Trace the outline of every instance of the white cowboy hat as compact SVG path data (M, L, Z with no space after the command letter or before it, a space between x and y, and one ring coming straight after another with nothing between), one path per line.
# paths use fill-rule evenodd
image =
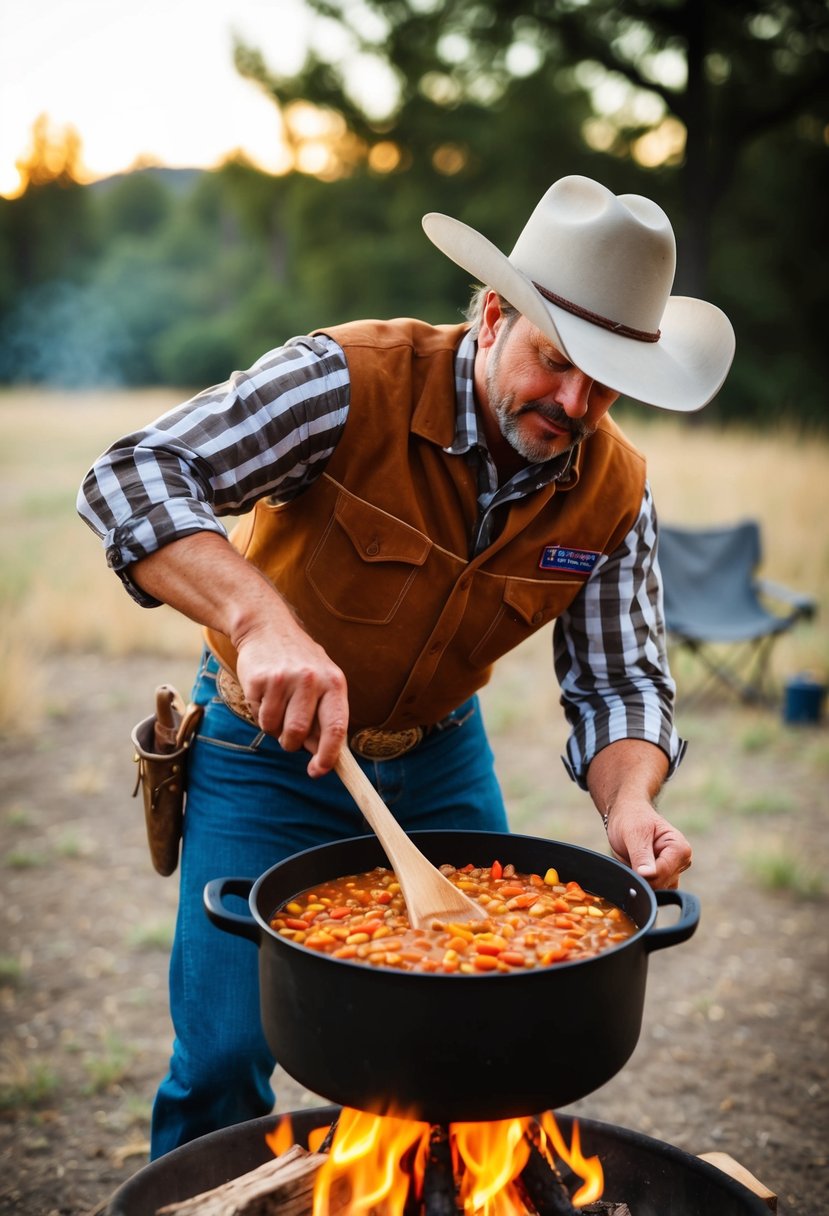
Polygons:
M682 412L698 410L716 394L726 377L734 355L735 341L731 323L718 307L697 299L670 295L675 269L675 238L668 217L657 204L640 195L616 195L597 182L582 176L568 176L554 183L539 202L508 258L476 230L447 215L429 212L422 221L427 236L444 254L506 299L549 338L583 372L612 389L647 404Z

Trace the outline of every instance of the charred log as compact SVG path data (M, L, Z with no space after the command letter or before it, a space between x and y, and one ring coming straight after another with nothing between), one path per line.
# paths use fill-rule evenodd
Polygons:
M535 1144L529 1134L526 1139L529 1147L529 1158L519 1177L520 1185L534 1210L541 1216L581 1216L571 1203L569 1194L557 1171Z
M424 1173L422 1202L423 1216L455 1216L458 1211L455 1181L454 1177L449 1132L447 1126L433 1125L430 1131L429 1150Z
M326 1134L317 1151L320 1153L329 1153L339 1122L339 1115L338 1115L332 1122Z

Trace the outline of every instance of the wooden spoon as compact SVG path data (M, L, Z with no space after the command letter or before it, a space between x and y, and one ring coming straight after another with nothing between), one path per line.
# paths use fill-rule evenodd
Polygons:
M486 919L486 912L449 881L421 852L399 824L371 784L348 747L342 749L334 769L352 796L381 843L401 888L411 925L417 929L429 927L434 920L456 922Z

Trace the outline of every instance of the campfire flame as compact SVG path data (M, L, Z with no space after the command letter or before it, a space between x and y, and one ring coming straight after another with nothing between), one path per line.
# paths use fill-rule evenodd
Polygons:
M583 1156L578 1125L574 1122L571 1142L568 1146L551 1112L537 1118L525 1117L489 1122L452 1123L449 1128L449 1145L459 1204L466 1216L511 1216L527 1210L520 1193L519 1178L534 1145L550 1163L563 1162L582 1181L570 1202L580 1208L600 1198L605 1184L599 1158ZM344 1181L350 1193L348 1213L380 1213L384 1216L402 1216L410 1190L416 1196L421 1196L433 1129L427 1123L395 1116L380 1116L343 1107L326 1162L321 1167L315 1179L313 1216L328 1216L342 1207L331 1196L336 1185L339 1195ZM285 1118L268 1137L269 1145L277 1155L293 1142L290 1121Z
M566 1163L573 1173L582 1179L582 1184L570 1200L576 1208L597 1201L603 1193L604 1181L602 1166L598 1157L585 1158L581 1149L579 1125L577 1121L573 1122L571 1145L566 1145L559 1128L551 1112L544 1112L539 1121L553 1154Z

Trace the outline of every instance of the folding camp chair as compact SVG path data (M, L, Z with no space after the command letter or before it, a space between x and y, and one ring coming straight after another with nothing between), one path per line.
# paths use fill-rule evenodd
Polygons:
M813 617L816 610L815 600L756 576L761 560L760 528L755 520L747 520L733 525L698 529L662 525L659 532L658 557L663 577L666 624L670 643L691 652L705 669L703 684L695 690L697 695L713 681L719 681L746 702L771 700L768 677L769 660L774 642L797 622ZM765 605L768 599L787 606L781 615Z

